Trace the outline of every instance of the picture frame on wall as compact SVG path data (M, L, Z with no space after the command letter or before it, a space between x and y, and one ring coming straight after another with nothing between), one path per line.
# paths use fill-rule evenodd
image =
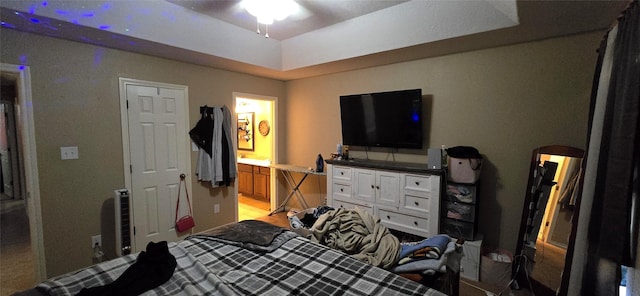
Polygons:
M254 130L254 112L247 112L243 113L237 113L237 129L238 145L238 149L241 150L254 151L254 138L253 134Z

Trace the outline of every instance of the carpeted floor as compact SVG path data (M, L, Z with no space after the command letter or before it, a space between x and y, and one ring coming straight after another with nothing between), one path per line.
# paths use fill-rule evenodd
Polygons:
M566 250L548 243L538 240L536 244L536 249L535 262L531 276L553 290L557 290L560 286L561 282L561 278L564 266Z
M0 296L11 295L14 293L30 288L35 284L34 273L34 259L31 252L29 228L29 223L25 208L22 200L15 201L11 200L3 200L0 204Z

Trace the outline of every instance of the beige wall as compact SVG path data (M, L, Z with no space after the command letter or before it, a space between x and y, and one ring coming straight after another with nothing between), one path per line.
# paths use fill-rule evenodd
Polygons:
M514 250L522 208L531 151L536 147L553 144L570 145L583 148L585 144L590 91L596 57L595 50L602 36L601 32L458 54L292 81L283 82L99 47L0 29L2 45L0 61L31 66L33 99L48 277L89 265L91 261L90 236L112 230L113 205L109 205L113 190L124 187L118 90L118 76L189 86L190 124L195 125L200 105L233 105L232 91L279 97L278 140L280 161L313 167L318 152L327 158L341 140L338 95L413 88L422 88L428 117L424 149L419 151L401 150L392 155L384 151L368 153L373 158L426 162L426 147L467 145L477 147L485 157L480 202L480 229L485 235L488 244ZM192 194L198 230L230 222L233 216L233 188L210 189L194 182ZM324 177L305 182L305 195L318 204L326 193ZM60 161L59 146L78 146L80 159L76 161ZM221 203L221 215L212 214L213 203ZM352 156L364 157L364 153L352 150ZM196 156L194 151L191 162L194 169Z
M191 127L198 121L200 105L233 107L233 92L253 93L283 98L285 87L284 82L142 55L56 39L4 29L0 29L2 49L1 59L3 63L28 65L31 71L33 103L42 212L47 275L52 276L90 265L92 261L91 236L102 232L106 254L113 257L113 190L123 188L124 182L118 82L118 76L188 86L190 106L189 111ZM233 188L210 189L196 182L194 177L192 192L197 231L230 222L234 218ZM60 146L78 146L80 159L61 161ZM214 215L212 210L215 203L220 203L222 213ZM195 169L196 152L191 153L191 167Z
M421 88L426 99L428 122L424 151L399 151L393 155L386 152L369 153L369 157L426 163L426 147L475 146L485 157L481 181L479 228L489 245L514 250L519 229L531 152L536 147L554 144L575 146L581 148L585 147L591 84L597 55L596 50L603 32L588 34L457 54L287 82L286 131L286 141L279 154L289 162L312 166L318 152L327 158L341 140L339 101L339 95L416 88ZM303 188L308 192L319 192L314 181ZM366 157L364 153L351 150L351 156Z

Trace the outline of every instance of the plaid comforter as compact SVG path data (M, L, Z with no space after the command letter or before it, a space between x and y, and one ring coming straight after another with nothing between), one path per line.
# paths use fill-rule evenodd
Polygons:
M177 243L169 243L169 250L177 259L177 267L171 279L162 285L142 295L150 295L326 295L445 295L437 291L384 270L362 262L344 254L300 237L294 237L275 250L266 253L228 244L216 239L199 236L194 236ZM102 263L43 282L36 288L41 292L50 295L76 295L82 288L108 284L119 277L136 259L137 253Z

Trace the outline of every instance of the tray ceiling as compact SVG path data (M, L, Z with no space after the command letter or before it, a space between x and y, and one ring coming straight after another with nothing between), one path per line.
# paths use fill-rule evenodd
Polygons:
M475 0L455 1L429 0L375 1L353 0L327 0L299 1L299 13L269 26L270 39L256 33L256 19L248 14L238 0L102 1L52 0L46 1L4 0L0 2L2 27L77 41L278 79L287 80L454 53L605 29L609 27L628 2L624 1L525 1L505 0L495 1Z

